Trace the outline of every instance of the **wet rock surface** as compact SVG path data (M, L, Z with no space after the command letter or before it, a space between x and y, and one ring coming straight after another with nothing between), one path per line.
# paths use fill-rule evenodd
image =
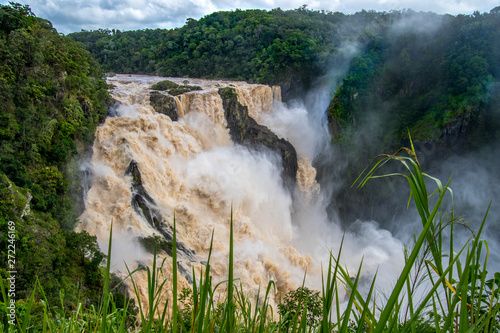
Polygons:
M225 116L230 132L231 139L237 143L247 145L255 149L267 148L281 156L283 168L282 177L285 185L290 186L296 183L296 177L298 168L297 155L296 151L292 144L284 139L280 138L265 126L258 124L253 118L249 116L247 107L242 105L238 102L238 97L234 89L229 88L220 88L218 92L222 99Z
M174 97L167 95L161 93L156 91L150 92L150 105L154 108L156 112L164 114L170 117L172 121L177 121L179 117L179 111L176 103Z
M139 238L139 241L147 251L153 253L156 244L157 250L161 249L171 256L172 254L173 228L166 220L162 219L161 213L156 207L157 205L154 200L147 192L143 184L137 161L132 160L126 170L125 174L132 177L131 185L132 191L132 205L136 213L142 217L146 222L163 236L161 240L159 235L148 238ZM177 248L178 256L189 261L196 261L195 252L184 245L181 241L177 240Z
M138 165L136 161L132 160L126 170L124 175L130 175L132 178L131 184L132 192L132 205L137 214L139 214L143 219L147 221L149 225L156 229L159 227L161 220L161 215L159 211L155 208L156 204L152 197L149 195L143 185L141 174L139 170Z

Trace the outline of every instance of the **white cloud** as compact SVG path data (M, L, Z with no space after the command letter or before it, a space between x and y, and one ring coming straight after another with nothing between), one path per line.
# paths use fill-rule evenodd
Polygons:
M101 28L132 30L151 28L172 28L182 26L188 17L198 19L215 11L237 9L271 9L279 7L284 10L297 8L305 4L311 9L317 10L338 11L351 14L363 9L368 10L384 11L410 9L417 11L429 11L441 14L470 14L475 11L486 12L499 5L495 0L486 0L479 2L475 0L446 0L442 1L428 0L378 0L374 1L364 0L261 0L254 1L244 0L153 0L78 0L74 1L58 0L39 0L27 1L17 0L23 4L28 4L37 16L50 20L58 31L66 34L83 29L90 30ZM0 0L0 4L8 5L8 0Z

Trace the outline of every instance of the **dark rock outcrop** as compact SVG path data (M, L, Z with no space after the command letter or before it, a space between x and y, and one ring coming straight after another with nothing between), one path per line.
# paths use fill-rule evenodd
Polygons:
M147 192L143 185L140 172L136 161L132 160L126 170L124 175L128 175L132 176L132 180L131 184L132 190L132 205L135 211L147 221L152 227L156 229L160 226L161 220L161 215L158 209L155 208L156 204L155 202Z
M111 101L107 106L107 116L110 117L116 117L117 115L117 111L118 107L122 104L121 102L117 100L112 98Z
M161 212L155 207L157 206L154 200L147 192L143 185L141 174L136 161L132 160L124 173L132 177L131 185L132 193L132 205L136 213L142 217L146 221L163 236L164 240L157 239L160 236L154 236L151 238L140 238L139 241L147 251L152 253L156 244L157 248L162 250L171 256L172 254L173 228L167 221L162 219ZM177 239L177 249L179 257L183 257L189 261L194 261L196 260L194 251L186 247L182 242Z
M150 92L150 105L154 108L156 112L164 114L170 117L172 121L177 121L179 116L179 111L176 103L174 97L167 95L161 93L156 91L152 91L154 92Z
M176 249L177 247L178 254L180 254L190 261L196 261L195 256L195 252L192 250L186 247L183 243L178 240L177 239L176 245L177 243ZM162 234L166 241L172 244L173 240L173 227L169 224L162 222L157 230ZM170 255L172 255L172 248L169 249L171 250L166 250L166 252Z
M183 275L188 283L191 285L193 284L193 277L191 273L190 272L189 267L186 266L182 261L178 261L177 264L178 269L179 273Z
M286 186L290 186L295 184L298 167L297 156L295 149L291 143L284 139L280 138L265 126L258 124L253 118L248 115L248 107L241 105L238 101L237 94L234 88L226 87L228 88L220 88L218 92L223 101L223 106L231 137L234 142L247 145L253 148L258 149L262 147L266 147L272 151L276 152L281 156L283 168L282 177Z

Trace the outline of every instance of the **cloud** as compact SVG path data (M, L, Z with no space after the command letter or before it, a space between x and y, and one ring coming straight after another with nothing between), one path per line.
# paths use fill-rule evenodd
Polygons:
M350 14L363 10L389 11L393 10L412 9L416 11L429 11L441 14L447 13L455 15L460 13L465 14L470 14L476 10L480 12L487 12L499 4L493 0L482 1L480 5L476 0L447 0L437 2L433 0L379 0L375 1L361 0L315 0L311 1L303 0L259 0L255 1L243 0L230 1L230 0L128 0L123 1L113 0L78 0L74 1L58 0L34 0L29 2L25 1L18 1L24 4L28 4L37 16L50 20L58 31L65 34L78 31L82 29L91 30L102 28L125 30L131 30L165 28L169 29L182 26L188 18L198 19L215 11L241 9L271 9L279 7L284 10L298 8L304 4L310 9L332 11L338 11ZM8 1L1 0L0 4L8 4Z
M141 0L137 1L99 0L77 1L43 0L28 3L37 16L50 20L59 32L66 33L78 31L82 29L91 30L101 28L105 28L125 30L135 30L149 28L172 28L182 26L188 17L199 18L211 11L216 10L210 2L189 0L185 1L175 0Z

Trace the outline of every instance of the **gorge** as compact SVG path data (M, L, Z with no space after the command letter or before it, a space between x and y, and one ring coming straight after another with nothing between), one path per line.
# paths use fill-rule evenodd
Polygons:
M338 252L343 234L339 221L327 217L325 195L316 179L316 170L311 164L322 145L328 144L328 130L321 109L307 109L303 103L289 108L280 101L279 88L241 82L188 79L202 89L174 96L178 121L158 112L150 105L151 86L165 78L146 76L117 75L107 79L113 87L112 95L117 101L113 114L97 129L91 164L92 184L87 194L84 212L77 228L96 235L103 253L107 248L111 223L113 224L112 269L124 279L127 274L125 263L130 270L152 263L151 246L144 246L161 237L159 255L163 260L171 247L174 215L177 225L178 266L185 288L192 282L192 268L197 274L207 257L213 232L212 274L218 282L227 278L227 260L230 219L232 214L234 227L235 255L234 273L240 280L245 292L254 295L272 279L276 284L278 294L282 295L299 287L306 276L306 285L318 291L321 287L321 267L328 263L329 251ZM369 279L379 266L386 268L380 271L389 276L396 274L403 264L402 244L372 222L356 222L363 225L356 233L347 232L343 246L347 257L343 261L355 271L362 257L367 258L363 274ZM136 278L144 284L145 272L138 270ZM166 260L165 275L171 274L171 262ZM167 78L180 84L183 78Z
M472 331L497 322L484 331L499 331L500 299L499 197L500 81L500 8L471 15L439 15L408 10L386 12L362 11L352 14L310 10L304 6L295 10L241 10L213 13L198 20L190 19L183 28L128 31L103 29L60 35L49 21L35 16L28 5L0 5L0 197L0 227L1 259L0 271L2 286L15 286L15 297L0 292L0 314L12 303L19 325L35 332L78 326L83 331L163 331L176 328L174 311L163 320L137 309L151 294L149 273L160 265L158 281L165 283L161 303L178 298L184 331L220 329L234 322L254 332L256 320L249 320L249 308L270 333L289 325L286 315L304 308L299 296L303 285L312 290L306 297L320 314L299 329L335 330L336 324L361 330L368 325L375 331L391 330L397 324L407 331ZM369 170L375 157L393 159L361 189L356 187L358 176ZM407 176L410 171L420 176L411 191L404 177L382 177L386 174ZM184 301L205 302L203 321ZM367 318L350 302L355 299L367 307ZM435 189L439 178L443 186L452 175L449 191ZM205 269L208 283L203 290L198 280ZM411 159L394 153L404 146ZM0 331L11 330L4 315ZM418 311L398 304L413 301ZM270 296L262 299L267 286L274 286ZM335 287L325 292L324 280ZM345 269L335 278L329 272ZM429 215L436 201L437 215ZM337 265L333 257L343 249ZM414 163L407 170L401 162ZM134 286L127 271L133 271Z

